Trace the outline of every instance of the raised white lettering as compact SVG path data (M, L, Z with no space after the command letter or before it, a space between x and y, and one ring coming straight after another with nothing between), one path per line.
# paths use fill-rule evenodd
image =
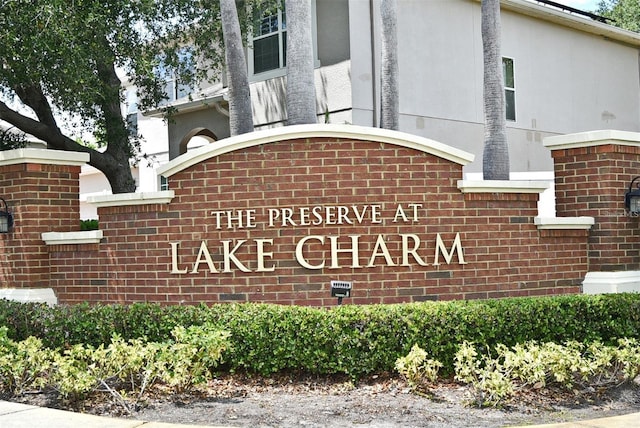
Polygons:
M259 239L255 240L257 247L257 267L256 272L271 272L275 271L275 265L270 266L265 268L265 257L273 258L273 252L266 252L264 249L265 244L273 245L273 239Z
M362 267L359 262L359 247L358 249L360 235L350 235L349 237L351 240L351 248L339 248L338 243L339 236L328 236L331 244L331 261L330 268L335 269L340 267L338 256L339 253L350 253L352 257L351 268L358 268Z
M231 261L239 269L244 272L251 272L251 270L244 266L235 255L235 253L247 240L239 240L232 250L230 248L231 240L224 240L226 241L221 241L223 245L223 272L227 273L231 271Z
M451 252L448 252L445 246L440 234L438 232L436 239L436 248L434 257L434 261L433 265L438 267L439 263L439 255L441 251L443 255L447 264L450 264L455 252L458 256L459 264L467 264L464 259L464 254L459 233L457 233L451 248Z
M295 255L297 262L303 267L309 269L320 269L324 268L325 262L323 262L317 265L312 265L308 262L303 253L303 248L307 241L312 240L316 240L323 244L324 244L324 236L316 235L312 235L303 238L299 240L296 246Z
M178 267L178 247L179 243L177 242L172 242L171 244L170 242L171 250L171 260L172 260L171 264L172 268L170 273L173 274L182 274L187 273L188 269L189 268L185 268L181 271Z
M376 240L376 242L367 267L371 267L375 266L375 259L379 256L384 256L387 266L395 266L385 242L384 236L379 234Z
M202 241L200 247L199 252L193 267L191 273L198 273L200 263L205 260L211 273L218 273L218 272L214 265L213 261L209 252L205 241Z
M410 254L418 264L422 266L427 266L428 264L418 255L417 251L420 246L420 239L417 235L413 234L401 234L402 242L402 266L410 266L409 259ZM409 249L409 239L413 240L413 246Z

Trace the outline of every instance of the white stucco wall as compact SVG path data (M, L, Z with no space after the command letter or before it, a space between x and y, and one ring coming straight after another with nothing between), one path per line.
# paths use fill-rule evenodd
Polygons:
M523 0L502 0L503 56L514 59L516 88L516 122L508 122L511 170L515 173L553 170L550 152L541 144L544 138L553 135L599 129L640 130L640 74L638 63L640 37L628 34L623 42L613 40L601 24L555 10L553 17L549 9ZM480 173L484 130L482 91L482 54L479 0L398 0L398 12L400 79L400 130L442 142L474 154L477 161L464 168L467 173ZM380 41L381 25L378 2L365 0L317 0L317 16L318 66L316 70L316 89L318 96L318 112L333 111L328 122L372 126L377 124L380 94ZM138 123L146 139L142 148L144 153L151 153L156 164L175 157L176 153L167 154L168 141L177 142L194 127L206 126L222 138L228 136L227 118L215 109L209 108L178 116L167 132L165 123L159 119L146 118ZM284 117L284 76L266 81L253 81L251 87L256 129L279 126ZM140 189L150 191L158 190L154 170L140 170Z
M514 59L516 94L516 122L507 122L512 171L548 171L553 168L549 151L542 146L542 139L551 135L598 129L640 130L640 85L638 61L639 38L635 46L586 32L539 17L545 11L535 4L512 0L502 11L503 40L502 55ZM400 93L400 130L431 138L475 154L478 161L464 169L469 172L480 172L484 129L480 2L476 0L437 0L423 1L407 0L398 2ZM379 107L379 63L380 29L379 12L374 2L372 22L369 2L351 0L349 4L352 61L353 121L360 125L375 125ZM539 9L532 16L521 12L532 7ZM594 23L587 18L576 18L589 27Z

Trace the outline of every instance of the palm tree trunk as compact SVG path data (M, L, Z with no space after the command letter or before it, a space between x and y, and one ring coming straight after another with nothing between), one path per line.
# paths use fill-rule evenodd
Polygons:
M220 0L221 17L225 50L226 67L229 85L229 102L230 136L251 132L254 130L250 92L247 73L247 69L235 0Z
M381 0L381 7L382 30L381 51L381 118L380 127L395 130L399 130L399 106L398 65L397 16L397 0Z
M509 180L509 158L506 131L505 100L501 51L501 35L500 0L482 0L481 7L481 20L484 66L484 101L485 123L485 136L483 158L483 179L488 180Z
M287 49L286 53L287 63L287 88L286 97L287 125L317 123L315 86L314 79L314 66L312 36L311 0L285 0L285 6L287 21Z

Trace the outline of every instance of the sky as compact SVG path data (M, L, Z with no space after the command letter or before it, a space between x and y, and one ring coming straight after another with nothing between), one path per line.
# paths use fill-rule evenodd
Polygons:
M591 12L596 10L601 0L553 0L559 3L582 10Z

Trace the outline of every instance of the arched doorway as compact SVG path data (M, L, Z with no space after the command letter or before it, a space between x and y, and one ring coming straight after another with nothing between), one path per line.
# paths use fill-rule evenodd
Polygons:
M218 140L217 136L210 130L206 128L202 127L198 127L191 130L184 136L180 142L179 147L179 154L181 155L187 152L188 149L196 147L213 142ZM196 141L191 141L197 137L198 137Z

